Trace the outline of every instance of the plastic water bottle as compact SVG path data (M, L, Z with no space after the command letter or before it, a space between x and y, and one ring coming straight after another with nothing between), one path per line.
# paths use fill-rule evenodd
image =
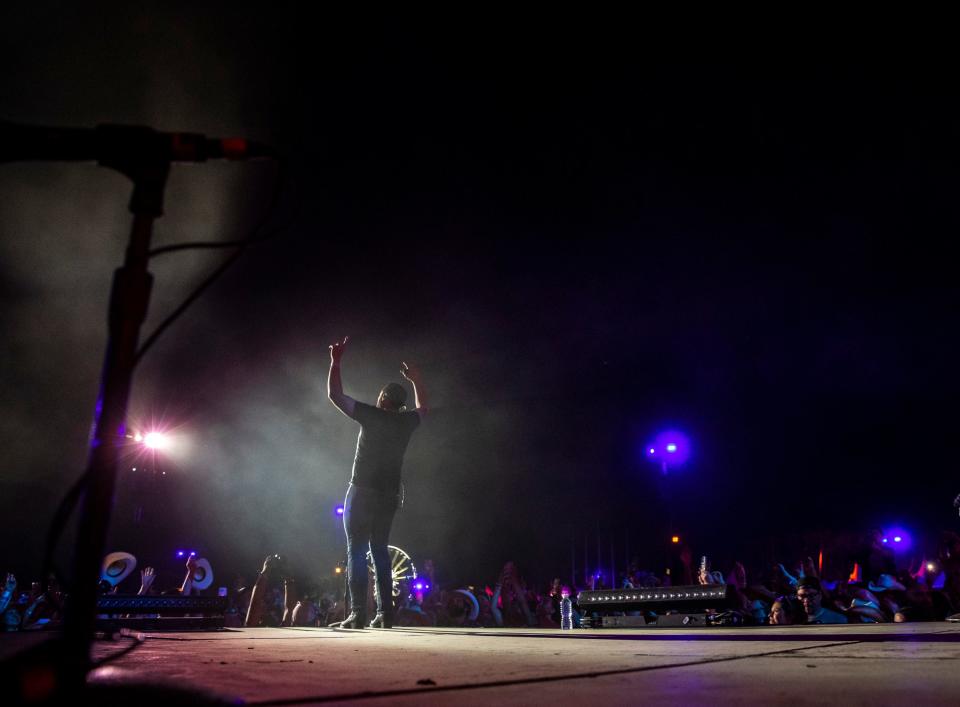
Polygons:
M572 602L569 596L569 590L565 588L561 593L560 611L561 619L561 630L568 630L573 628L573 613Z

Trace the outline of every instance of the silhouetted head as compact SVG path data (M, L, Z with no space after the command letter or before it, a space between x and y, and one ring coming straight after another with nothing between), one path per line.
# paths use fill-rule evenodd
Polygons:
M382 409L392 411L399 411L403 409L406 401L407 393L403 386L397 383L389 383L380 392L376 406Z

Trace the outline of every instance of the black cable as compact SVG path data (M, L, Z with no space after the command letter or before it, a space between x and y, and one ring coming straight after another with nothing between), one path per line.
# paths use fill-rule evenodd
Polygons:
M148 254L151 258L158 255L182 250L203 249L219 249L237 247L243 247L268 240L274 236L279 229L276 229L260 237L252 237L247 239L228 241L207 241L187 242L160 247L150 250Z
M145 638L142 634L132 632L127 629L122 629L120 633L121 637L130 638L135 642L123 649L92 663L91 670L99 668L106 664L114 661L126 655L135 650L145 643Z
M275 229L262 236L256 235L265 225L277 207L287 176L286 163L282 159L278 163L278 170L270 200L262 218L252 230L251 235L246 238L228 241L201 241L177 243L152 249L148 252L148 258L171 252L195 249L218 249L236 247L243 247L268 240L274 236L282 229Z
M182 243L163 247L150 252L151 256L178 250L229 247L235 247L236 251L232 254L216 269L178 306L148 336L135 355L134 366L138 363L149 349L169 326L175 322L202 294L212 284L237 260L250 245L268 240L289 227L290 223L278 227L261 235L256 235L270 218L278 203L282 188L287 180L284 162L280 162L274 190L268 207L262 219L253 230L249 238L236 241L229 241L220 243L209 242Z
M192 303L198 299L207 288L238 260L245 250L247 246L241 246L232 254L215 270L159 325L153 331L138 350L135 356L134 366L140 361L143 356L162 334Z

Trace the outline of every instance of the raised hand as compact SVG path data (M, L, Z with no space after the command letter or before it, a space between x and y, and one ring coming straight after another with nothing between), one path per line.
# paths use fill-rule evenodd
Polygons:
M334 362L339 362L342 357L346 345L350 337L345 336L342 341L337 341L329 346L331 361Z
M406 361L401 363L400 372L412 385L414 391L415 405L418 411L422 414L426 411L427 403L419 370L414 366L409 365Z
M778 563L777 567L787 582L792 585L797 585L798 580L788 572L782 563Z
M736 561L731 573L734 580L734 584L741 589L746 589L746 569L742 562Z
M16 589L17 584L15 576L11 573L7 573L2 593L0 593L0 611L5 610L10 602Z
M273 554L266 557L260 574L265 574L269 572L280 565L280 559L279 555Z
M141 572L141 587L138 593L140 595L144 595L148 593L155 579L155 573L154 568L147 566Z

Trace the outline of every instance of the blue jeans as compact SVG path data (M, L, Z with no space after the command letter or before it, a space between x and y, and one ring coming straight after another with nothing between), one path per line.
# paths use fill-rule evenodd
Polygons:
M366 617L368 578L366 554L369 548L373 559L377 592L377 611L393 616L392 572L387 545L391 526L397 507L397 496L383 493L376 490L355 486L351 484L346 495L343 518L346 533L348 562L347 567L351 611L362 618Z

